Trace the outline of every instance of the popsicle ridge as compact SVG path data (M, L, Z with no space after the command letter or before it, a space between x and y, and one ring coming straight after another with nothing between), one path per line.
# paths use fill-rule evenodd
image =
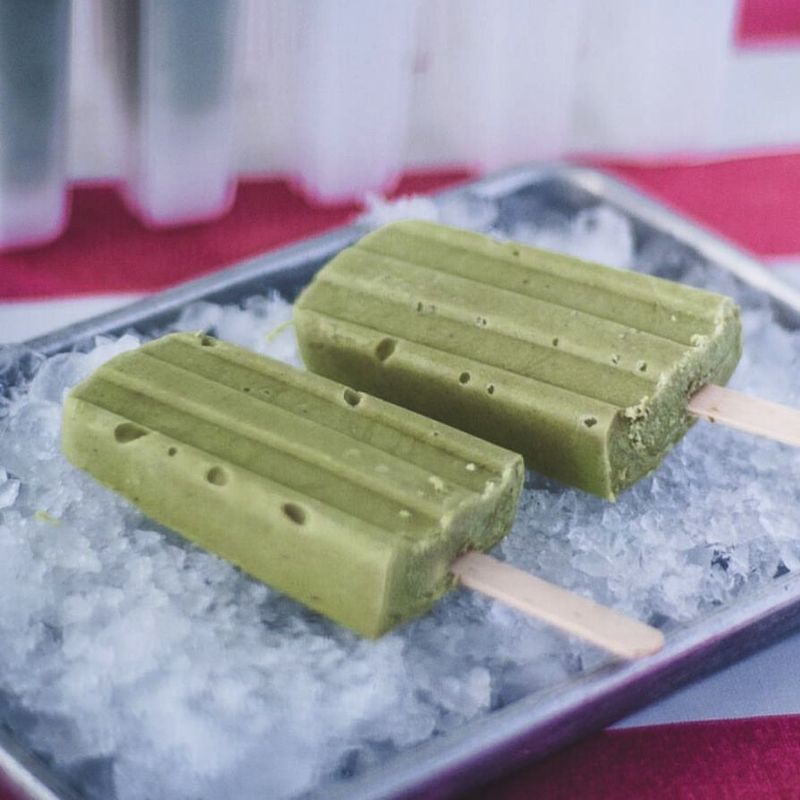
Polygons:
M209 409L202 399L183 398L180 403L172 402L167 393L155 391L139 380L109 372L98 387L108 398L105 407L121 413L127 404L135 402L136 408L124 414L131 422L147 425L150 430L175 439L215 459L228 462L256 476L293 490L299 491L297 470L299 465L317 479L303 489L309 496L321 503L335 507L361 521L385 527L397 522L398 513L405 508L407 524L401 534L411 537L419 526L439 522L442 504L435 501L433 488L418 474L415 481L404 473L403 464L389 454L382 454L381 464L396 482L386 486L381 474L370 471L370 461L375 462L374 455L364 446L358 450L357 458L346 458L347 449L341 449L342 459L331 451L285 438L277 429L267 429L250 422L244 422L223 409ZM450 489L443 504L456 503L466 493ZM226 429L226 441L213 443L213 428ZM173 425L174 414L180 414L188 429ZM270 448L273 457L266 461L261 454L264 448ZM280 424L282 420L266 417L265 424ZM421 486L428 489L423 495L415 488ZM332 445L339 438L331 435ZM124 391L115 392L111 386Z
M599 360L580 352L580 344L563 332L557 337L550 336L546 344L532 339L530 331L515 330L512 326L505 325L502 316L481 317L478 325L473 321L454 318L446 304L437 305L427 320L415 320L407 304L382 299L372 304L373 298L361 289L330 291L335 282L326 278L320 280L317 302L344 307L356 300L355 306L346 316L313 308L313 312L372 331L383 331L408 343L431 348L455 357L477 360L486 365L606 403L622 405L638 400L644 392L653 390L658 382L658 362L638 362L620 355L621 347L617 346L606 360ZM613 373L614 381L605 380Z
M311 370L351 384L522 453L529 467L610 499L656 466L665 452L693 422L685 410L687 398L706 382L724 383L737 363L741 347L737 307L728 298L639 274L624 272L430 223L403 221L374 232L338 255L317 276L296 303L295 322L304 360ZM387 335L393 343L390 357L381 358L377 348Z
M201 335L175 334L114 358L72 391L65 402L62 444L68 459L137 504L146 513L309 606L371 637L427 609L455 582L448 567L461 551L490 548L511 526L522 481L522 465L519 456L336 383Z
M317 423L326 428L334 428L343 435L359 441L367 437L383 450L395 448L408 436L415 444L422 430L428 434L428 447L416 447L409 453L414 463L425 469L448 467L450 479L467 488L479 487L482 481L480 469L466 475L454 468L450 460L443 461L440 454L445 453L457 458L467 459L473 452L474 442L472 437L452 436L452 430L426 419L422 425L418 414L385 416L383 403L375 403L369 399L364 403L346 387L330 381L321 381L315 377L249 351L216 342L217 346L205 351L206 359L191 361L191 372L218 381L224 380L228 385L280 409L312 422L319 417L324 421ZM182 367L196 345L195 336L171 335L138 351L150 357ZM483 452L486 472L492 472L506 465L508 456L500 449L491 448ZM252 392L254 378L262 381L260 391ZM377 429L369 426L372 420L381 420L381 425ZM359 415L353 415L350 409L357 406ZM440 433L450 434L440 439Z
M529 267L520 268L519 258L512 263L497 260L502 271L516 271L521 277L514 282L497 280L494 284L485 277L437 269L430 265L417 263L375 253L372 247L361 247L359 242L350 254L349 262L338 273L323 274L328 282L335 285L353 287L366 286L368 292L375 279L375 264L380 264L381 282L390 294L404 303L408 302L408 296L421 282L428 282L429 295L424 303L417 303L416 311L423 314L448 309L451 314L479 327L487 327L488 318L470 316L469 304L475 304L475 292L488 290L480 309L495 321L500 320L517 327L518 334L533 342L550 343L552 326L562 327L567 331L589 328L611 346L618 346L620 340L629 347L641 337L650 346L660 346L667 357L682 345L691 343L690 335L682 333L680 329L666 330L654 326L654 330L637 329L597 313L593 307L570 307L552 297L552 292L535 293L538 284L532 280ZM575 291L575 282L559 281L567 291ZM532 310L536 312L536 317L526 319L525 327L519 324ZM550 284L558 282L548 277ZM706 327L711 328L710 319Z
M498 286L613 322L618 320L616 301L624 299L631 326L688 345L692 334L681 331L686 324L693 329L702 320L712 324L714 313L705 300L718 296L713 293L628 271L605 267L593 274L587 274L585 261L553 252L516 243L499 241L478 233L427 222L409 220L391 224L362 238L355 246L366 251L396 257L449 274L467 276L491 288ZM489 272L487 260L496 267L501 266L501 271Z

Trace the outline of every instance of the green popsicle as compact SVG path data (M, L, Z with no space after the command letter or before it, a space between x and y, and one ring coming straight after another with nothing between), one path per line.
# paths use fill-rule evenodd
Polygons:
M296 302L295 324L305 364L314 372L335 379L522 453L529 468L609 499L654 469L693 422L686 409L687 399L704 384L727 382L742 352L738 307L726 297L645 275L614 269L432 223L408 221L388 225L343 251L324 267Z
M326 379L205 336L177 333L112 359L70 393L65 403L62 444L68 459L132 501L147 514L297 600L364 635L374 637L427 610L455 583L449 565L463 551L489 549L507 533L514 516L524 470L519 455Z

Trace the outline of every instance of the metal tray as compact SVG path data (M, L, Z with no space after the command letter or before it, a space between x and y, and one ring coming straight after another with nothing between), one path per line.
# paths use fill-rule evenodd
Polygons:
M371 800L421 796L450 797L522 762L541 757L612 722L683 685L771 643L800 624L800 576L790 574L731 606L670 635L662 653L637 663L609 665L557 689L523 698L468 724L456 732L432 740L344 784L322 789L315 797ZM486 198L499 201L501 212L509 198L521 198L529 210L564 213L603 202L628 217L637 240L666 236L710 265L733 273L739 280L771 296L778 318L792 328L800 328L800 293L768 273L750 256L702 228L608 176L589 169L565 165L520 167L475 181L440 195L443 199ZM27 348L48 354L74 348L99 333L120 333L132 328L150 332L169 324L186 304L201 299L227 303L275 289L291 300L330 257L359 237L363 230L355 224L251 260L117 310L5 350L6 357L23 358ZM0 789L4 778L24 797L53 800L78 797L51 768L19 746L0 728Z

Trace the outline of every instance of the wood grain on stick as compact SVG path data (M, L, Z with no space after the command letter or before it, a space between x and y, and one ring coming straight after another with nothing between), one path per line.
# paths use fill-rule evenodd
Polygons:
M531 575L513 566L482 553L470 552L458 558L450 568L464 586L496 599L530 616L534 617L601 647L623 658L632 659L650 655L660 650L664 642L663 633L639 621L628 617L581 596Z
M718 385L707 385L696 393L690 400L688 406L689 412L699 418L791 445L800 447L800 410L754 397Z

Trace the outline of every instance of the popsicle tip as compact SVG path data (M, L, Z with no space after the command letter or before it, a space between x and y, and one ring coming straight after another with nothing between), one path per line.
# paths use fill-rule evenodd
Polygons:
M663 649L665 642L664 634L659 630L651 626L641 623L642 628L641 635L628 647L622 648L623 652L616 653L624 658L631 660L636 660L648 657L657 653Z

